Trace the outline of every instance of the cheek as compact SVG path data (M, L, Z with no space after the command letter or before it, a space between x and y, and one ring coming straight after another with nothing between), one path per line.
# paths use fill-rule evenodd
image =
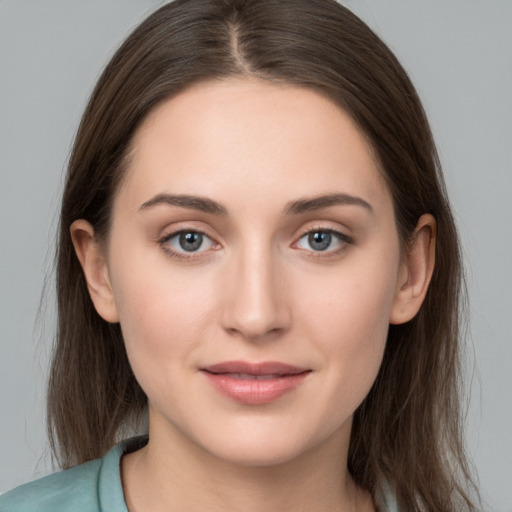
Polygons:
M353 396L357 401L361 401L369 390L379 370L386 342L388 330L388 317L384 312L386 308L379 308L382 304L374 304L373 297L353 297L349 304L331 309L332 315L327 316L326 309L318 313L318 318L323 319L317 329L317 342L326 359L325 364L331 373L332 379L338 383L342 380L343 384L340 388L349 396Z
M135 374L139 380L158 379L158 368L169 369L179 364L186 364L190 355L199 344L204 327L210 320L212 315L212 305L209 294L185 273L173 272L161 265L146 265L139 267L132 262L126 261L117 267L113 283L120 322L129 359Z
M392 304L395 297L398 265L397 258L387 258L383 261L378 258L362 258L356 262L348 261L347 265L328 273L312 275L308 280L301 279L303 289L295 294L304 298L302 305L302 316L310 319L319 333L323 331L323 339L339 338L340 342L356 339L361 343L371 343L375 337L380 338L383 331L387 332Z
M391 269L396 268L394 259L389 264L376 261L373 263L360 261L360 265L348 266L335 277L331 276L322 283L316 279L316 286L311 286L307 299L302 306L303 330L309 339L314 340L328 374L332 393L340 400L347 403L348 410L357 408L370 389L378 373L384 352L389 326L389 317L396 289L396 275Z

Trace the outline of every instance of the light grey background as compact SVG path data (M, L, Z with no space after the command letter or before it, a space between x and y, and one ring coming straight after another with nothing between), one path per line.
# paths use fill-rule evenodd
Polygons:
M483 496L492 511L512 511L512 43L512 2L508 0L346 0L346 4L362 17L385 39L410 73L423 100L433 128L445 170L448 187L458 219L467 261L472 341L469 346L471 400L467 417L468 445L480 475ZM164 2L153 0L0 0L0 492L51 471L44 429L44 381L53 328L52 305L38 317L40 293L46 278L51 281L53 242L62 176L74 132L87 97L103 65L124 36L148 13ZM476 371L471 372L472 361L476 361Z

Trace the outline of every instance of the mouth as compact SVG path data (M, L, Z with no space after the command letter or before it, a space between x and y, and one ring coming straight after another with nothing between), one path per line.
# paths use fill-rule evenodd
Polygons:
M293 391L302 383L312 370L277 362L250 363L242 361L228 361L199 369L204 374L215 389L225 396L233 400L246 405L260 405L272 402Z

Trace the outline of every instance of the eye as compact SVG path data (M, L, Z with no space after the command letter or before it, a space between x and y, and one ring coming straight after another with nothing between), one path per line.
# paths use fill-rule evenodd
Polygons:
M351 243L351 238L344 234L333 230L325 230L317 229L304 234L295 245L301 249L311 250L317 252L335 252L348 243Z
M182 255L198 253L206 251L212 248L216 245L214 241L205 234L201 232L193 230L182 230L166 236L160 242L163 246L165 250L176 255Z

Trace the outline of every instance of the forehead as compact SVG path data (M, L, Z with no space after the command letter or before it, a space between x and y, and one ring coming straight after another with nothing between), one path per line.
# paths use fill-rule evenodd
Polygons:
M390 201L389 192L366 141L351 118L332 101L310 89L249 79L233 79L197 84L155 108L147 117L135 135L132 146L132 156L119 194L138 204L156 193L190 193L213 197L221 202L234 200L245 195L282 196L282 201L287 201L291 196L300 197L337 191L361 195L373 202Z

